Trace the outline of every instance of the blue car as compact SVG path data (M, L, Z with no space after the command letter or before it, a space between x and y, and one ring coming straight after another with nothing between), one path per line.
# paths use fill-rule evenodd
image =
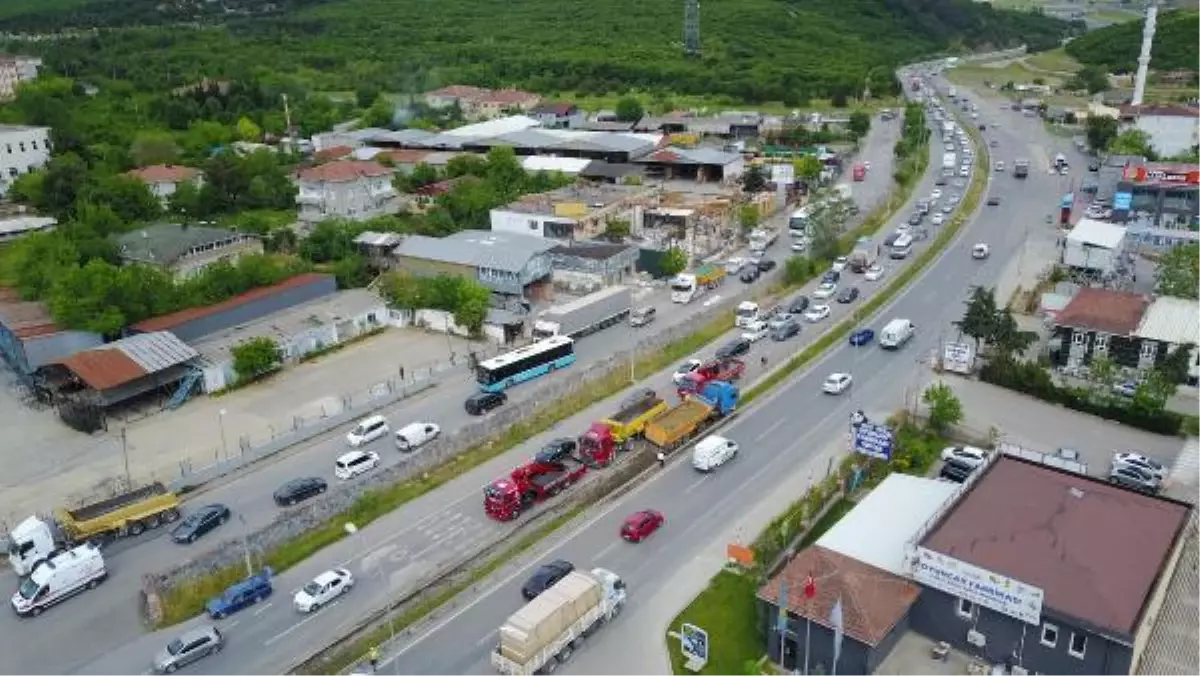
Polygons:
M209 600L206 606L207 611L211 618L218 619L228 616L245 608L258 603L270 596L273 590L271 580L273 573L270 567L265 567L262 571L230 586L221 596Z
M869 329L861 329L852 333L849 338L849 344L853 346L860 346L868 344L873 340L875 334L873 330Z

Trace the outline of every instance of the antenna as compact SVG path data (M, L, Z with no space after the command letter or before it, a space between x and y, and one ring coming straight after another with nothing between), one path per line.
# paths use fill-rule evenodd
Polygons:
M1133 95L1130 104L1135 107L1143 104L1146 82L1156 28L1156 24L1158 8L1158 0L1150 0L1146 12L1141 49L1138 59L1138 64Z
M285 119L285 136L294 137L295 135L292 124L288 99L288 95L282 92L281 96L284 109Z
M685 56L699 56L701 51L700 34L700 13L699 0L685 0L683 39Z

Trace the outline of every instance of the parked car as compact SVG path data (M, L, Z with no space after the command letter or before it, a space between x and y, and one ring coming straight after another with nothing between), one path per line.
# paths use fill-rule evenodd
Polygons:
M272 582L273 570L266 566L263 570L229 586L220 596L208 600L205 606L208 615L213 619L220 619L264 600L272 594L273 590Z
M228 507L222 504L211 504L200 508L185 518L170 531L171 539L178 543L191 543L203 535L223 524L230 518L230 511Z
M975 447L967 446L955 446L943 449L941 456L943 461L955 460L973 467L980 465L984 462L987 456L987 451Z
M640 542L653 533L665 523L665 519L661 512L653 510L642 510L627 517L620 528L620 536L627 541L634 543Z
M860 295L859 289L855 286L851 286L843 289L838 295L836 299L838 303L846 304L851 303L858 299Z
M787 310L789 314L796 315L803 314L808 309L810 302L806 296L801 295L791 301L788 305Z
M743 338L738 338L718 348L715 355L717 359L727 359L742 356L749 353L751 346L751 342Z
M1150 475L1161 481L1165 480L1169 470L1161 463L1153 459L1141 454L1133 452L1119 452L1114 454L1112 461L1113 467L1132 467Z
M503 392L481 392L470 395L464 403L465 410L471 415L482 415L506 403L507 399L507 395Z
M873 330L868 328L864 328L851 333L849 337L849 344L853 346L859 346L866 345L872 342L875 334Z
M951 459L944 462L939 474L939 478L946 479L958 483L962 483L976 468L976 466L965 463L957 459Z
M350 571L344 568L337 568L323 572L295 593L292 603L298 612L305 613L313 612L335 600L352 589L355 583L353 576Z
M219 652L223 646L224 639L220 631L210 625L203 625L186 632L171 641L154 656L153 667L156 673L172 673L183 667L211 654Z
M1110 470L1109 481L1114 484L1129 489L1147 493L1157 493L1161 487L1161 482L1151 474L1131 466L1115 466Z
M533 599L551 587L574 570L574 564L564 560L555 560L538 568L534 573L524 584L521 591L523 597L528 601Z
M277 505L284 506L289 506L323 493L327 488L326 480L315 477L310 477L290 480L274 492L273 497Z
M795 318L790 318L787 322L776 326L771 329L771 339L777 341L785 341L797 335L802 331L799 323Z
M1121 396L1131 398L1135 396L1139 385L1136 381L1130 380L1119 383L1115 383L1112 387L1113 392Z

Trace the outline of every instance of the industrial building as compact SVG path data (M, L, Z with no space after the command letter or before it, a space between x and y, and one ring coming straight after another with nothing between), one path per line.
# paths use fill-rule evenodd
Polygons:
M564 241L593 239L602 236L610 220L625 220L631 223L639 223L641 210L649 204L654 194L653 190L638 186L592 184L580 186L570 186L544 193L527 195L512 203L490 210L490 222L492 231Z
M40 302L22 300L16 289L0 288L0 356L11 367L25 387L35 388L36 381L35 374L38 368L54 361L68 357L76 352L103 344L103 337L97 333L64 329L55 324L44 304Z
M1082 218L1067 235L1061 261L1067 267L1102 278L1115 276L1128 267L1126 263L1126 228L1120 225L1086 218Z
M510 232L466 230L441 238L416 235L408 236L394 251L395 269L417 276L434 276L442 274L472 278L496 294L518 300L525 299L532 300L550 297L551 292L550 281L552 266L550 251L560 243L548 239Z
M708 147L686 148L671 146L632 160L636 163L645 166L647 175L652 178L662 178L666 180L691 180L703 183L730 183L739 179L745 171L745 161L740 153L729 152Z
M552 269L552 280L555 287L576 294L591 293L605 287L622 284L635 274L639 255L637 247L611 243L576 242L568 245L559 245L550 250Z

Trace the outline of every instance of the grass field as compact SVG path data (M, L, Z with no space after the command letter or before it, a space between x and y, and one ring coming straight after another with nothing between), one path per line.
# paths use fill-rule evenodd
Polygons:
M1026 58L1025 62L1031 69L1058 73L1075 72L1081 69L1082 65L1066 53L1062 47L1051 51L1037 53Z
M1117 10L1099 10L1088 13L1088 17L1094 20L1112 23L1122 23L1139 20L1143 16L1138 12L1129 12Z
M760 634L756 606L757 583L752 575L724 570L717 574L703 592L675 618L669 631L679 631L682 623L693 624L705 630L709 637L709 661L699 674L738 674L753 673L747 670L747 663L757 661L764 652L764 643ZM687 673L678 639L668 638L673 674Z

